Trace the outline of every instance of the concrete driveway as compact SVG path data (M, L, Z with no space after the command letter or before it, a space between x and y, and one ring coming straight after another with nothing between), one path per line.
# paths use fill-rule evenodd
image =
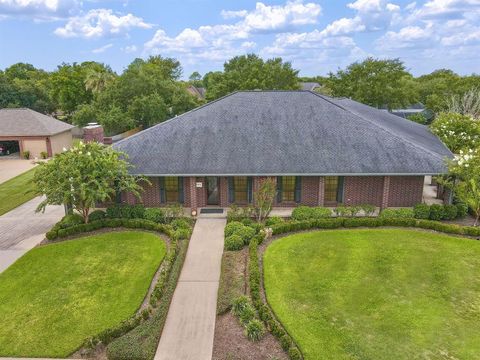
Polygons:
M0 184L34 167L36 165L30 160L25 160L16 158L12 158L8 157L0 157Z
M226 219L210 218L199 218L195 225L190 242L185 261L170 307L154 360L210 360L212 356L216 314L217 296L220 274L223 249L223 236Z
M35 209L41 201L41 197L37 197L16 208L0 217L0 273L4 270L25 253L44 239L44 234L57 222L61 219L64 214L64 210L62 206L48 206L45 213L35 213Z

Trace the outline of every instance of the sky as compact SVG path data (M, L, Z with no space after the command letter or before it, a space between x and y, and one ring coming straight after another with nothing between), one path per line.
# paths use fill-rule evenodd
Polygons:
M187 78L194 70L204 74L209 71L221 70L225 61L236 55L255 53L264 58L282 57L304 76L324 75L370 56L381 58L400 58L414 75L418 76L440 68L449 68L462 75L480 72L480 0L426 0L422 1L384 0L268 0L257 1L235 0L53 0L0 0L0 70L18 62L26 62L47 70L54 70L58 64L93 60L106 63L119 73L137 57L145 58L152 54L179 59L183 68L183 77Z

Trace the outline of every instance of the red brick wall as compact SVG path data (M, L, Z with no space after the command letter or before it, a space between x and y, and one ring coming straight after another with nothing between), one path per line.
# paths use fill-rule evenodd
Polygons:
M344 178L344 203L350 205L369 204L381 207L382 202L382 197L384 178L383 176L348 176Z
M319 177L311 176L306 177L302 177L301 184L301 202L303 205L314 206L319 206L319 186L320 182Z
M424 177L422 176L391 176L390 181L388 199L388 207L410 207L422 202L423 193Z
M97 125L99 126L92 127L88 127L88 126L83 128L84 132L83 139L86 142L97 141L95 142L103 143L104 141L104 131L102 125Z
M346 204L370 204L381 207L410 207L422 201L423 189L423 176L351 176L345 177L344 188L344 200ZM206 181L204 177L189 177L184 179L184 193L185 207L205 207L207 202L207 196ZM302 178L301 204L311 206L322 206L324 195L324 178L312 176ZM143 184L145 190L142 195L142 201L137 200L132 194L122 194L122 202L130 204L143 203L147 207L156 207L164 205L160 201L159 177L149 178L151 185ZM228 177L219 177L219 206L224 207L229 206L228 197ZM253 177L253 192L257 190L261 181L267 177ZM275 206L282 207L292 207L300 205L294 202L277 203L275 198ZM197 182L203 183L201 188L196 187ZM276 177L271 178L276 182Z

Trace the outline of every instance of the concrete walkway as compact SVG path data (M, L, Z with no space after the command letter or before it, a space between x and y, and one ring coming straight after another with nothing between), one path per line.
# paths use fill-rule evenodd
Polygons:
M155 357L155 360L211 360L212 354L216 314L217 296L220 274L223 245L224 228L226 224L226 219L212 218L198 218L193 231L184 265L175 291Z
M0 273L7 268L20 257L44 239L44 234L57 222L63 217L64 211L62 206L48 206L45 213L35 213L35 209L41 201L40 196L29 201L5 214L0 217Z
M1 157L0 160L0 184L27 171L37 165L31 160L15 159L9 159Z

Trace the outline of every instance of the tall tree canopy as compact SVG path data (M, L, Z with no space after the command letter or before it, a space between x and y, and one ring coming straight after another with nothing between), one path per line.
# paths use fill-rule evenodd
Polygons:
M299 88L298 70L293 69L290 62L285 62L280 58L274 58L266 61L254 54L247 54L249 55L237 56L225 63L223 72L213 72L207 73L204 77L204 85L206 89L206 99L213 100L237 90L253 90L257 89L268 90L290 90Z
M410 105L418 101L418 95L415 82L412 75L406 70L404 65L399 59L379 60L370 57L361 62L356 62L350 65L344 70L338 70L336 74L332 73L324 80L325 84L330 90L333 96L340 97L348 97L360 102L379 108L386 108L391 109Z

